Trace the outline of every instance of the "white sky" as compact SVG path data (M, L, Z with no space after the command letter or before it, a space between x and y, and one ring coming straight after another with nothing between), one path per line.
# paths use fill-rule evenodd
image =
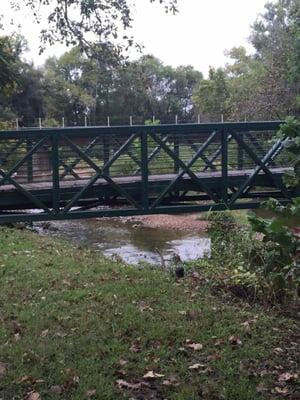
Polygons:
M150 0L136 0L135 20L133 32L136 40L145 46L144 52L153 54L167 64L175 66L191 64L206 75L210 65L215 67L222 66L228 61L224 54L224 50L229 49L234 46L245 45L251 52L251 47L247 41L250 31L250 26L254 21L259 13L263 12L266 0L178 0L180 12L176 16L164 14L163 9L157 4L150 4ZM22 26L21 32L27 39L30 49L26 57L33 60L36 65L41 65L47 57L54 54L58 56L67 49L60 45L51 46L42 56L38 55L40 25L33 25L29 10L25 13L12 13L9 7L9 0L0 0L0 14L3 14L7 33L13 29L9 24L11 17Z

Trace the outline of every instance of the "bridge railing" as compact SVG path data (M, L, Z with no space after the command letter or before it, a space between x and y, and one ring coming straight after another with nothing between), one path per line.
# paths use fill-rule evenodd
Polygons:
M193 201L193 209L200 209L198 203L202 200L202 207L229 208L238 207L237 201L243 198L253 199L255 187L259 184L264 188L271 188L285 200L291 196L284 186L281 177L284 171L290 168L291 164L287 154L284 150L283 140L275 136L281 122L258 122L211 124L163 125L123 127L102 127L0 131L0 210L6 215L8 210L31 208L39 209L49 218L65 218L74 215L87 216L86 209L97 205L122 204L118 212L124 215L126 207L133 213L163 212L174 207L180 208L189 206L188 202Z

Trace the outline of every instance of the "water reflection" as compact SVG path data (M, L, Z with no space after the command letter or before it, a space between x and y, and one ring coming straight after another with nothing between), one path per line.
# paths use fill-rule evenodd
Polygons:
M112 256L116 255L121 258L124 262L137 265L142 262L146 263L155 264L161 263L161 256L167 264L172 258L174 254L178 254L182 261L186 261L198 259L209 253L210 249L210 239L199 234L190 234L186 232L156 228L148 228L129 222L124 223L121 219L91 219L89 220L65 221L56 221L51 224L57 230L56 234L61 235L77 245L86 246L91 246L105 256Z

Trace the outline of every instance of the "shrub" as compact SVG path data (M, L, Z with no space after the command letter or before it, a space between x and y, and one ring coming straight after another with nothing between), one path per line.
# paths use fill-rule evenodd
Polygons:
M237 223L233 215L228 212L210 213L208 232L212 240L211 265L219 269L218 278L221 270L223 283L230 289L235 288L234 292L241 293L245 296L258 297L274 302L287 300L295 291L299 283L298 269L295 254L300 254L297 239L289 229L277 226L273 219L268 221L257 217L253 214L250 219L254 226L256 220L255 230L250 229ZM263 233L263 237L258 238L257 232ZM274 235L274 229L277 229L278 236ZM269 228L269 234L266 233Z
M272 284L272 288L275 294L284 297L293 292L299 295L300 263L300 198L298 197L293 199L291 203L286 206L281 204L276 200L271 200L264 206L273 212L274 217L269 220L257 218L254 214L250 219L254 231L262 233L264 238L264 242L270 250L270 255L266 263L264 272L266 277ZM294 170L285 177L285 184L289 187L295 188L299 190L300 182L300 119L289 117L281 127L278 136L284 139L284 143L285 147L288 151Z

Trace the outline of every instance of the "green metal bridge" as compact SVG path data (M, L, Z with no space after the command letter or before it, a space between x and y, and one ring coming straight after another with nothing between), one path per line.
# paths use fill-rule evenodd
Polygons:
M283 185L283 175L293 167L284 146L284 139L278 139L276 133L282 121L271 122L222 123L117 127L81 127L54 129L23 129L15 131L0 131L0 222L35 221L110 216L123 216L145 214L176 213L215 210L258 208L263 200L273 197L287 203L294 194Z

